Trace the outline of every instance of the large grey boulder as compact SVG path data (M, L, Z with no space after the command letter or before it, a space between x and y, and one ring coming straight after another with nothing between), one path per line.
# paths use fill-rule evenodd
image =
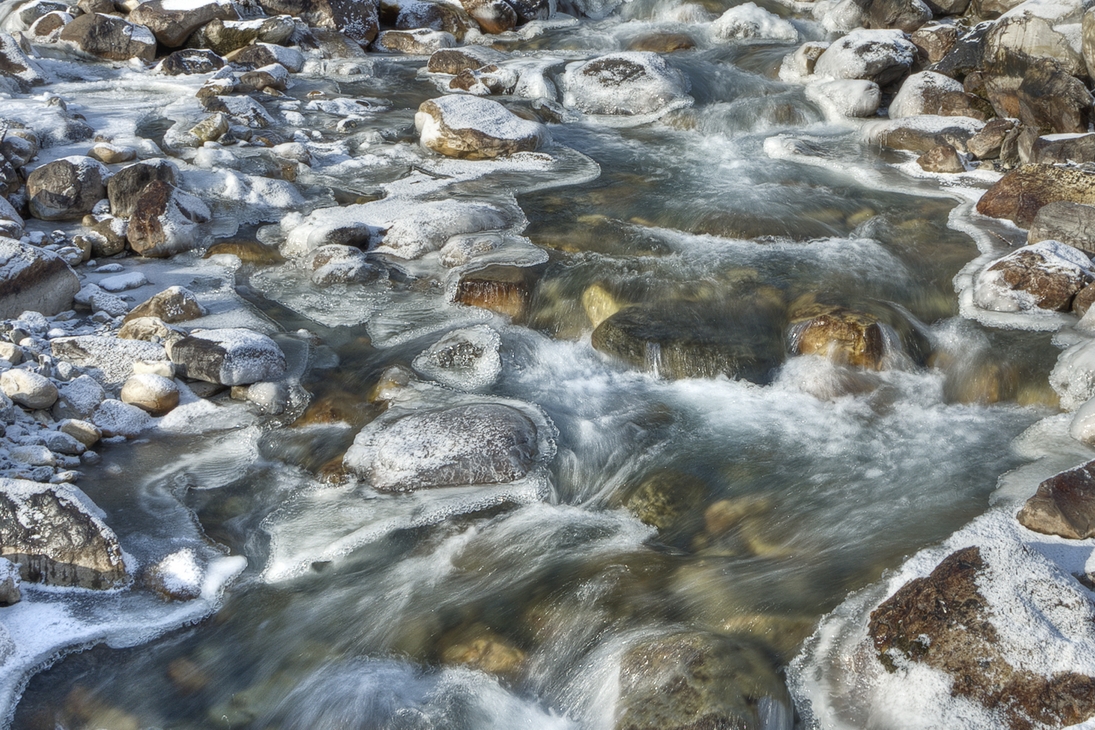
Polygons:
M284 375L286 368L285 356L279 346L269 337L246 329L229 328L196 331L170 345L169 355L181 376L226 385L241 385L264 381L277 380Z
M118 587L128 582L129 576L122 551L115 534L103 521L103 514L82 491L72 485L62 484L53 485L21 480L0 478L0 556L18 564L22 580L56 586L110 589Z
M173 186L177 184L178 172L174 164L166 160L158 159L139 162L122 169L112 176L107 184L107 194L112 214L117 217L128 218L137 210L137 200L145 187L154 181L163 181Z
M110 173L101 162L85 156L72 156L41 165L31 172L27 179L28 208L34 217L44 220L77 220L89 213L97 202L107 197L107 183Z
M1022 77L1030 65L1040 59L1051 59L1057 61L1066 74L1081 75L1086 73L1086 66L1083 59L1064 35L1053 28L1049 21L1030 14L1004 18L990 28L983 38L983 67L988 71L997 74Z
M69 43L82 52L101 59L113 61L127 61L135 58L150 64L154 59L157 45L155 36L148 28L127 21L121 18L97 13L87 13L76 18L62 29L59 35L60 41Z
M129 14L128 21L146 26L161 44L169 48L176 48L182 46L193 32L215 19L223 20L238 19L238 14L231 3L218 0L191 1L181 5L171 0L145 0Z
M44 84L45 80L37 63L30 59L11 35L6 33L0 33L0 78L6 77L15 80L16 84L24 91L29 90L29 87Z
M1055 240L1079 249L1090 255L1095 254L1095 206L1059 201L1043 206L1035 216L1028 233L1028 243L1036 243L1049 240Z
M161 180L156 180L147 185L136 199L134 212L130 219L126 235L129 246L134 252L147 257L166 257L195 248L202 242L200 225L209 222L212 217L211 211L201 200Z
M370 43L375 39L379 28L378 3L373 0L258 0L258 4L268 13L273 15L286 14L300 18L310 25L315 27L339 31L349 38L363 45Z
M66 262L55 253L8 238L0 237L0 318L14 318L25 311L36 311L49 316L71 309L74 297L81 287L76 274Z

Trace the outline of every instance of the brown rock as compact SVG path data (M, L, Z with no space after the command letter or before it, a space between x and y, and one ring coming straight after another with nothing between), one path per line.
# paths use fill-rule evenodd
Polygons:
M95 204L106 196L106 183L109 173L101 163L88 157L69 157L44 164L31 172L27 179L28 208L34 217L44 220L65 220L80 219L91 211Z
M799 308L791 307L791 350L793 354L816 355L828 358L836 363L877 370L882 369L885 352L885 336L880 322L872 315L839 307L820 304L812 304Z
M461 304L483 308L506 315L517 321L521 321L526 316L534 285L539 273L538 268L532 268L504 265L492 265L485 268L462 276L456 290L453 301Z
M155 160L155 161L141 162L128 166L112 176L107 185L107 192L112 214L122 218L127 218L133 215L137 207L137 198L147 185L156 180L161 180L173 186L177 183L177 170L173 164L165 160Z
M1001 147L1008 132L1015 128L1016 124L1012 119L993 119L986 123L984 128L967 141L967 150L972 157L977 160L994 159L1000 155Z
M441 640L441 660L443 664L467 666L494 675L512 679L518 676L523 669L526 661L525 652L495 632L481 625L477 625L467 629L460 629Z
M479 46L466 46L466 47L438 50L432 54L427 64L427 71L434 73L457 74L464 70L473 70L506 59L505 54L490 48Z
M325 29L339 31L357 43L366 45L374 40L379 30L378 3L372 0L258 0L258 4L270 15L280 15L285 14L299 17L312 26Z
M891 123L875 135L874 139L883 147L905 150L923 153L937 146L947 144L959 150L965 150L967 142L979 130L966 125L956 123L942 128L924 128L914 121L898 120Z
M1083 82L1066 72L1058 61L1051 59L1039 59L1030 65L1017 91L1019 106L1019 118L1022 123L1042 133L1087 133L1092 117L1092 106L1095 101Z
M920 167L927 172L952 174L965 172L965 167L959 153L950 145L937 145L920 156L917 161Z
M1043 59L1057 60L1065 74L1080 75L1087 71L1082 57L1074 50L1066 37L1055 30L1048 21L1032 14L1027 14L1006 18L996 23L985 34L983 44L983 68L996 74L1020 77L1024 76L1031 65Z
M1081 250L1090 255L1095 255L1095 206L1066 202L1055 202L1042 207L1035 217L1028 232L1027 244L1048 240L1056 240Z
M956 44L958 40L958 32L956 26L952 24L933 23L922 27L911 34L910 39L929 64L935 64L942 60L946 55Z
M205 2L191 2L182 7L173 7L169 0L146 0L129 13L128 21L143 25L151 30L159 43L168 48L176 48L182 46L190 35L199 28L216 19L222 20L237 19L238 15L232 4L209 0Z
M1072 310L1078 317L1083 317L1095 302L1095 284L1088 284L1076 294L1073 300L1072 306Z
M174 323L200 318L204 313L203 309L192 292L180 286L173 286L158 293L146 301L133 308L123 321L128 322L139 317L155 317L167 323Z
M643 51L659 53L670 53L683 50L689 50L695 47L695 42L691 36L683 33L649 33L637 37L628 42L627 51Z
M1030 162L1042 164L1073 163L1090 163L1095 162L1095 133L1071 136L1040 136L1033 140L1028 156Z
M203 258L223 254L236 256L243 263L261 265L270 265L283 263L285 260L276 247L268 246L258 241L239 239L219 242L210 247L206 252Z
M501 33L511 30L516 27L518 20L516 12L512 6L503 0L461 0L461 3L470 16L477 22L484 33L493 34Z
M1046 204L1058 201L1095 204L1095 174L1050 165L1028 164L1009 172L987 190L977 204L978 212L987 216L1007 219L1024 228L1029 227L1038 211Z
M521 119L497 102L468 95L450 95L423 102L415 116L415 122L422 144L433 151L446 156L467 159L488 159L538 149L548 141L546 129L539 123Z
M142 256L155 257L165 257L193 248L199 243L196 231L197 224L208 222L210 215L208 209L197 199L185 194L162 180L157 180L148 184L137 198L136 209L129 222L126 236L131 249Z
M1095 679L1071 672L1058 673L1047 678L1009 664L998 646L999 639L988 603L978 588L977 579L987 569L977 546L960 550L945 558L928 577L911 580L871 613L868 631L881 662L890 673L897 670L896 657L930 666L947 674L953 680L951 694L968 698L1000 712L1010 730L1028 730L1041 724L1057 727L1075 724L1095 714Z
M1029 499L1016 516L1021 524L1032 531L1072 539L1084 539L1095 536L1095 460L1079 467L1060 473L1040 483L1034 496Z
M1075 294L1091 281L1090 277L1078 269L1067 269L1047 261L1041 251L1020 250L1006 256L989 267L985 272L1000 272L1000 276L1009 288L1027 292L1035 298L1036 306L1043 309L1058 311L1070 311Z
M129 22L121 18L97 13L87 13L76 18L61 29L59 40L72 43L83 52L106 60L125 61L135 58L150 64L154 60L156 48L156 38L147 28Z
M866 28L887 29L894 28L908 33L912 33L931 20L933 15L931 9L921 0L867 0L867 19Z

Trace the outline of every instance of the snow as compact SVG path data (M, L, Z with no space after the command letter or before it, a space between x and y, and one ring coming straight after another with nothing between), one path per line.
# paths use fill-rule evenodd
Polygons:
M640 116L660 114L690 105L693 100L687 93L689 86L687 79L657 54L645 52L621 52L598 57L588 61L568 64L561 79L564 105L588 114L607 115Z
M868 78L872 73L871 69L876 67L900 65L909 67L915 59L916 49L900 30L871 30L857 29L836 41L818 58L815 68L815 75L838 79L853 79Z
M204 571L198 561L196 552L189 547L170 554L154 565L154 569L158 580L168 592L174 595L199 595L204 577Z
M286 368L285 356L280 347L268 336L242 328L225 328L223 329L197 330L191 333L192 337L216 343L224 350L224 359L220 369L220 382L227 385L245 384L268 380L274 380L284 375Z
M120 339L112 336L96 335L82 335L55 339L51 341L54 356L88 369L88 373L106 385L115 385L123 383L133 372L133 362L138 361L167 359L167 355L162 345L141 340ZM68 391L62 389L63 394Z
M103 433L104 437L121 436L128 438L134 438L151 425L152 420L148 413L136 407L117 400L108 398L102 402L92 415L91 420Z
M443 385L466 391L481 391L494 384L500 375L502 366L499 351L501 340L497 331L486 325L477 325L472 327L454 330L443 337L416 358L412 364L415 370Z
M149 283L146 277L141 272L130 272L113 276L107 277L98 281L98 286L104 290L110 292L115 293L138 288Z
M819 106L829 119L838 120L849 117L871 117L878 111L881 95L878 85L872 81L850 79L842 80L825 81L808 85L805 90L806 97Z
M729 40L741 40L795 42L799 39L799 33L791 22L783 19L751 2L747 2L729 9L712 23L712 31L716 37Z
M963 93L964 89L962 83L941 74L929 71L910 75L903 84L891 103L889 109L889 115L891 119L910 117L924 113L924 104L929 95L947 93Z

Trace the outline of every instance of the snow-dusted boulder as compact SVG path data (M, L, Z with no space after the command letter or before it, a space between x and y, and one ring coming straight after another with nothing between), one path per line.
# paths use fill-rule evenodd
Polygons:
M181 4L178 0L145 0L128 15L128 21L148 27L161 45L170 48L176 48L183 45L193 32L215 19L226 20L237 19L238 15L231 2L224 0L189 0Z
M546 128L537 122L521 119L497 102L472 96L452 95L423 102L415 116L415 124L420 134L421 145L446 156L468 159L488 159L538 149L548 142L549 138Z
M8 238L0 236L0 318L13 318L25 311L35 311L50 316L71 308L74 296L80 289L79 279L69 265L56 253Z
M30 86L36 86L45 83L45 79L37 63L28 57L10 34L0 32L0 78L7 77L15 80L16 84L23 90L28 90Z
M421 374L449 387L470 392L484 389L493 384L501 374L500 337L496 331L487 325L478 325L473 327L452 331L414 359L412 366Z
M151 425L151 418L146 411L134 406L115 399L105 399L91 416L91 421L101 432L103 436L108 438L119 436L126 438L135 438Z
M956 96L964 99L965 93L962 83L938 73L927 71L908 76L888 108L890 119L895 119L926 114L940 114L942 108L946 106L948 97Z
M1069 311L1074 295L1095 277L1095 269L1090 258L1082 251L1056 241L1045 241L1023 247L990 264L978 275L974 284L974 300L979 307L993 311L1010 312L1038 310Z
M172 410L179 404L180 394L179 388L173 380L162 375L150 373L139 373L130 377L122 387L119 397L122 402L137 407L153 416L161 416Z
M568 64L562 79L565 105L589 114L630 116L656 114L690 105L693 99L688 95L689 85L683 74L669 66L659 54L645 52L624 52L606 55L587 61Z
M858 29L832 43L816 61L815 74L836 79L856 79L869 80L883 86L898 80L908 72L916 56L916 48L900 30L870 30Z
M729 40L747 40L785 42L796 42L799 37L798 31L792 23L758 6L751 1L731 8L711 24L711 30L716 37Z
M172 344L169 354L180 374L189 378L227 385L240 385L282 378L286 369L286 358L280 347L270 338L262 334L239 328L199 330Z
M58 40L69 44L83 53L106 60L117 61L125 61L135 58L150 64L154 59L157 45L156 38L149 29L141 25L131 23L121 18L97 13L87 13L76 18L61 30Z
M853 117L873 117L879 109L881 95L879 87L874 81L849 79L825 81L808 85L805 90L806 96L821 108L829 118Z
M58 389L49 378L29 370L19 369L9 369L0 374L0 391L17 404L32 409L48 409L58 400Z
M1059 394L1061 407L1070 411L1078 409L1095 396L1095 340L1069 347L1062 352L1049 376L1049 384Z
M411 30L390 30L382 31L374 42L374 47L382 51L415 55L429 55L439 50L454 47L457 43L456 39L451 33L425 28L420 28Z
M70 220L79 219L90 212L96 203L107 197L107 181L111 174L101 162L85 156L71 156L39 166L27 177L28 208L34 217L44 220Z

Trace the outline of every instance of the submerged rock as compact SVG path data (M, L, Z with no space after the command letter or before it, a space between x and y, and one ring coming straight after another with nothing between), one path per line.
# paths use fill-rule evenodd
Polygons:
M878 319L869 314L834 306L815 304L791 309L790 340L792 354L823 356L836 363L877 370L882 369L887 351L887 335Z
M732 728L744 730L789 730L793 725L790 699L769 658L750 641L701 632L687 632L641 641L623 654L619 672L619 693L615 714L614 730L692 730L700 728Z
M1063 472L1041 482L1035 495L1027 501L1017 515L1020 524L1035 532L1077 540L1095 537L1095 462L1090 462L1082 466Z
M343 459L346 467L367 479L374 488L385 491L412 491L425 488L507 483L525 477L542 456L539 451L537 427L524 413L510 406L491 403L478 403L439 410L411 413L393 420L372 422L362 429Z
M55 586L112 589L124 584L129 578L123 555L116 536L102 521L101 513L82 491L71 485L53 485L13 479L0 479L0 556L17 563L23 580Z
M469 159L489 159L525 151L533 151L543 146L549 139L546 129L539 123L521 119L497 102L472 96L451 95L423 102L415 116L415 124L420 134L421 144L431 150L450 157Z
M463 275L457 285L453 298L453 302L490 310L509 317L515 321L522 321L527 314L534 286L542 267L526 267L498 264L485 267Z
M659 113L690 104L692 100L687 94L689 88L687 80L680 72L668 65L662 57L654 53L638 52L623 52L603 56L584 62L568 64L562 80L564 91L563 104L589 114L630 116Z

